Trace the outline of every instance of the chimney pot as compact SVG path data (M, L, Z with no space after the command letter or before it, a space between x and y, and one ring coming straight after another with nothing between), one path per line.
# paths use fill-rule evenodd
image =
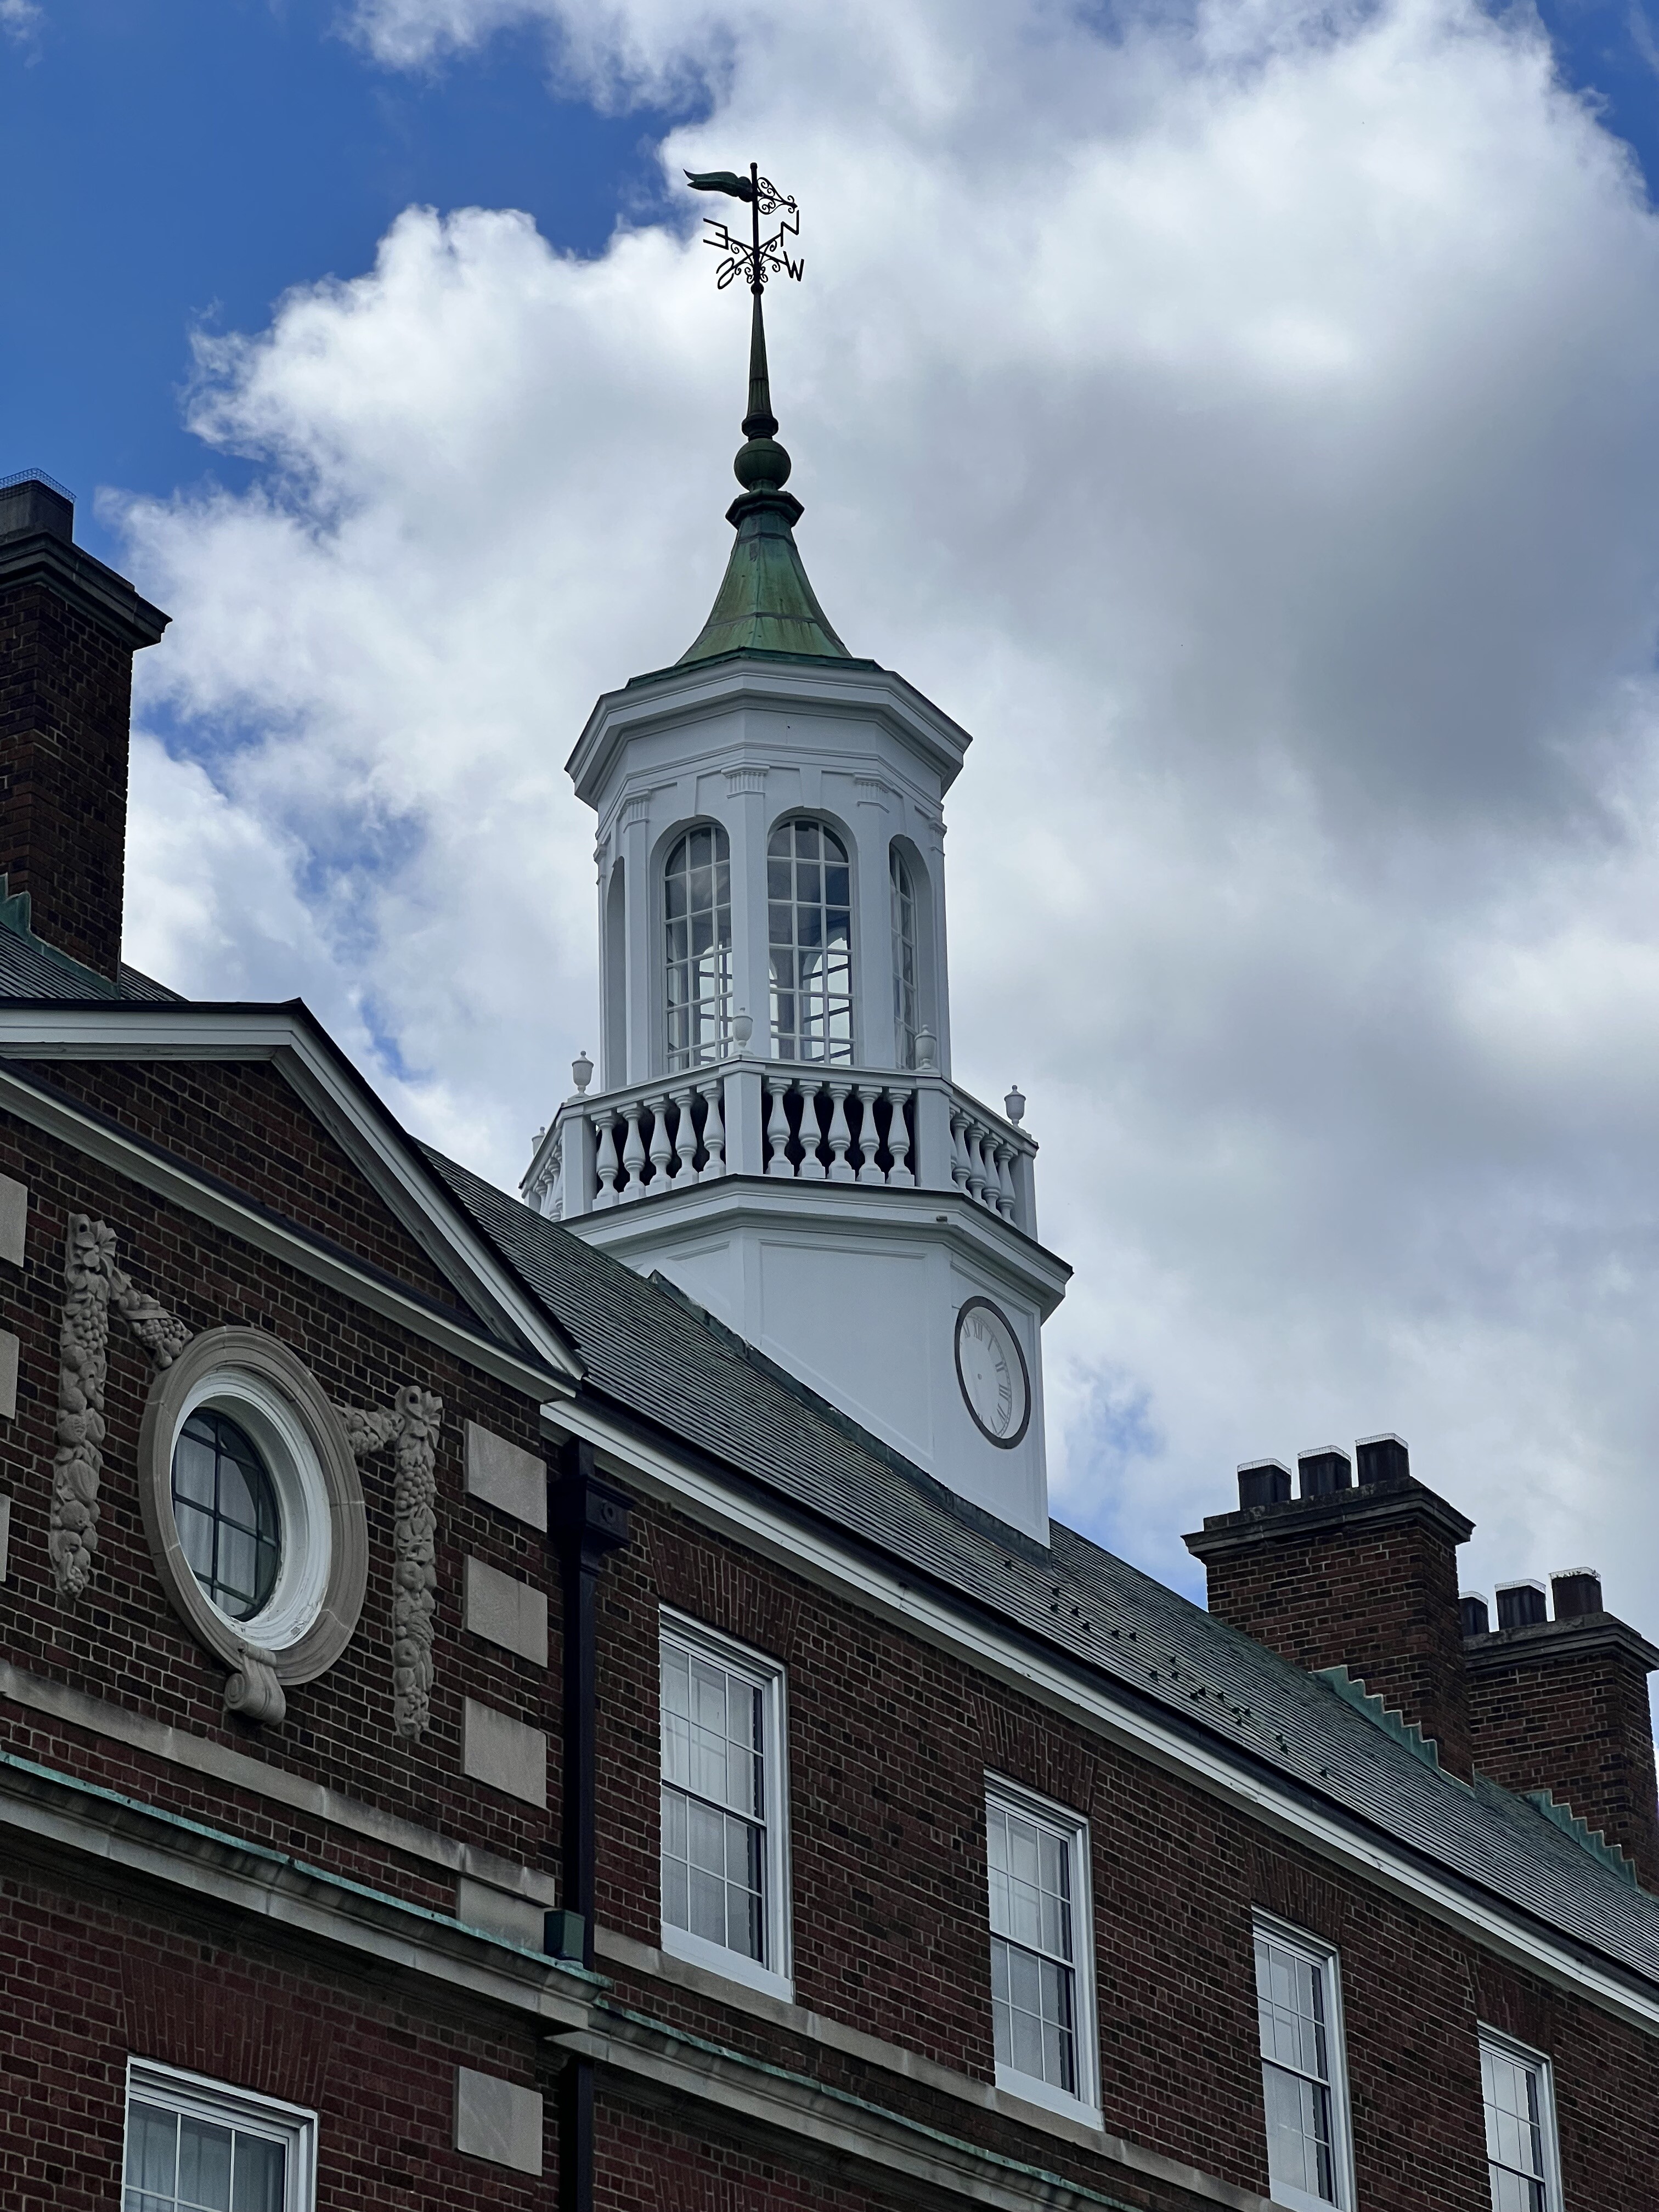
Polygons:
M1323 1446L1304 1451L1297 1455L1300 1496L1304 1499L1329 1496L1352 1487L1352 1468L1348 1455L1339 1447Z
M1408 1447L1403 1439L1393 1432L1385 1432L1358 1440L1356 1446L1358 1484L1363 1487L1385 1481L1395 1481L1408 1480L1410 1472Z
M1583 1568L1557 1571L1551 1576L1553 1617L1559 1621L1601 1612L1604 1607L1600 1576L1595 1571Z
M1237 1470L1241 1510L1286 1503L1291 1495L1290 1470L1276 1460L1240 1463Z
M1499 1630L1507 1631L1544 1624L1549 1616L1544 1584L1533 1579L1498 1587L1497 1596Z
M1488 1634L1490 1631L1490 1613L1484 1595L1474 1593L1460 1594L1459 1605L1462 1634L1466 1638Z
M40 471L29 470L0 479L0 538L40 533L50 534L67 543L73 543L74 496L68 490Z

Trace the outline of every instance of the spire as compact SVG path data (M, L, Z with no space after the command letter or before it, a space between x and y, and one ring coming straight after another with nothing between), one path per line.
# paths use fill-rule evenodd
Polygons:
M801 503L784 488L792 469L791 457L775 437L779 424L772 411L763 310L763 254L757 205L754 249L738 247L751 274L752 307L748 406L742 425L745 441L733 461L734 473L743 490L726 512L738 533L719 592L702 632L678 664L683 665L739 651L756 650L817 658L848 658L847 649L830 625L815 596L793 539L793 528L803 512ZM772 189L751 173L751 179L733 179L714 188L749 187L732 196L751 199ZM738 246L721 226L725 243Z

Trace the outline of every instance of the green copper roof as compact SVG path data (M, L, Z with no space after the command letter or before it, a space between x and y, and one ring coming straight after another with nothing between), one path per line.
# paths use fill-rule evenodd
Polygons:
M756 293L752 317L749 408L743 424L746 442L734 459L734 472L744 489L726 513L738 534L720 589L702 630L677 665L684 665L738 651L757 650L811 658L848 659L846 647L830 625L816 598L793 539L793 526L803 511L799 501L784 489L792 465L787 453L776 441L777 421L771 412L761 297Z

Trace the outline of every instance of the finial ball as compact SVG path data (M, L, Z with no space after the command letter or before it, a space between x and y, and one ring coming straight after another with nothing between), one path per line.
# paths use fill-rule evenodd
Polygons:
M750 438L735 456L732 472L745 491L781 489L787 482L792 469L792 459L785 448L772 437Z

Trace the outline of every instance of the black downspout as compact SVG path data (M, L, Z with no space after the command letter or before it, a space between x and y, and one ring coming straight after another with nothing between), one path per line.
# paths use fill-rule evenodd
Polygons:
M596 1882L597 1589L607 1555L628 1543L630 1500L597 1474L592 1444L572 1437L561 1449L556 1474L550 1476L549 1528L560 1553L563 1604L562 1667L562 1911L547 1915L546 1951L593 1967ZM574 2058L565 2068L560 2148L562 2212L591 2212L593 2192L593 2067L591 2059Z

